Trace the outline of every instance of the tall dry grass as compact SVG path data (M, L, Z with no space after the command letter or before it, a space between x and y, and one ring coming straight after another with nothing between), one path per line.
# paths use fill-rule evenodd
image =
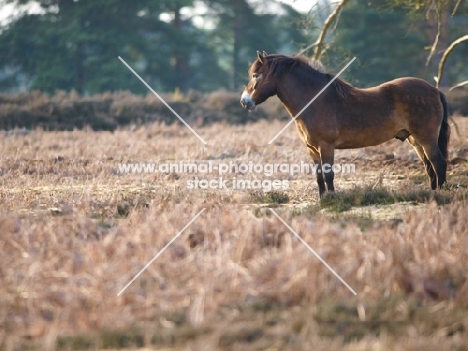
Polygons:
M187 190L185 185L191 174L119 174L118 162L175 162L179 160L211 160L215 162L307 162L309 157L292 127L272 146L264 146L284 124L264 121L242 126L215 125L196 129L209 144L205 148L184 126L156 124L134 130L119 130L113 133L82 131L52 133L36 130L28 135L6 136L1 144L0 287L0 348L5 350L34 349L90 349L130 347L207 350L311 350L345 349L350 350L463 350L467 343L468 313L467 177L467 120L456 119L464 134L453 137L448 190L439 191L453 200L442 207L435 203L376 205L364 208L361 215L334 212L320 207L315 182L307 175L289 176L288 204L273 204L280 215L359 294L355 297L303 244L248 191ZM382 187L401 194L429 187L421 163L406 144L395 140L379 147L338 152L337 162L355 162L359 173L337 176L336 186L342 193L358 187ZM203 208L207 210L119 297L118 292ZM388 220L381 220L372 212L385 208Z

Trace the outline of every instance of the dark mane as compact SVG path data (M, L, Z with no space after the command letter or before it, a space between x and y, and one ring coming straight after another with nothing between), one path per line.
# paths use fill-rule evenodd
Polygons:
M352 93L354 89L354 87L343 79L338 77L332 84L336 92L340 97L345 99L353 95ZM333 78L333 77L334 76L330 77Z
M266 56L269 68L269 75L276 76L280 76L286 72L292 72L292 70L299 69L305 73L312 76L318 74L325 75L328 80L332 80L334 76L332 74L326 73L325 68L319 61L311 61L302 56L290 56L275 54ZM347 98L352 94L353 86L344 80L338 77L334 81L331 85L340 98ZM249 70L249 76L251 77L253 73L258 71L262 63L257 59L251 66Z

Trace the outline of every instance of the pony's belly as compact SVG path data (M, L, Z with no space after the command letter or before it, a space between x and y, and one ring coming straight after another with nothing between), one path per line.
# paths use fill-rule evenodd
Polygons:
M393 133L389 134L386 133L384 134L371 135L367 133L362 134L356 133L358 134L354 134L352 138L343 138L342 140L338 140L335 147L337 149L348 149L361 148L371 146L376 146L381 144L394 138L395 136Z

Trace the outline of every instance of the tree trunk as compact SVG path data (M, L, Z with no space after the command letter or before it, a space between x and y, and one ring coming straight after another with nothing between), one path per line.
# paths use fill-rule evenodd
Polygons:
M83 55L83 44L82 42L78 42L77 44L76 42L76 48L74 68L74 87L76 91L80 94L84 94L84 79L85 81L84 73L83 60L84 62Z
M173 51L174 61L174 65L176 81L174 83L174 88L178 88L184 92L188 90L188 85L187 78L189 74L189 64L188 60L186 56L180 48L180 44L175 42ZM173 25L177 34L175 35L178 37L183 35L182 21L180 12L181 8L179 5L176 5L174 12L174 20Z
M449 10L448 6L443 8L442 19L442 24L440 40L440 45L439 47L444 50L449 47L450 43L450 34L448 22L449 22ZM447 87L449 86L449 82L448 77L446 74L445 76L441 77L441 81L439 82L439 86L442 87ZM442 52L437 55L437 69L438 71L438 66L441 60L443 54Z
M242 0L234 0L234 10L233 31L234 37L233 50L233 76L232 87L235 92L238 88L238 84L237 81L240 67L239 66L239 60L240 62L239 55L240 45L242 25L241 19L242 13L241 14L242 4Z

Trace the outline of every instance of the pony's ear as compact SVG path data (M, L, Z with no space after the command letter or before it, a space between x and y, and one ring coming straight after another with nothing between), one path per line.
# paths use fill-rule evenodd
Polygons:
M263 56L266 57L268 55L264 50L263 52Z
M257 56L259 61L263 64L264 62L264 56L260 53L261 52L257 50Z

